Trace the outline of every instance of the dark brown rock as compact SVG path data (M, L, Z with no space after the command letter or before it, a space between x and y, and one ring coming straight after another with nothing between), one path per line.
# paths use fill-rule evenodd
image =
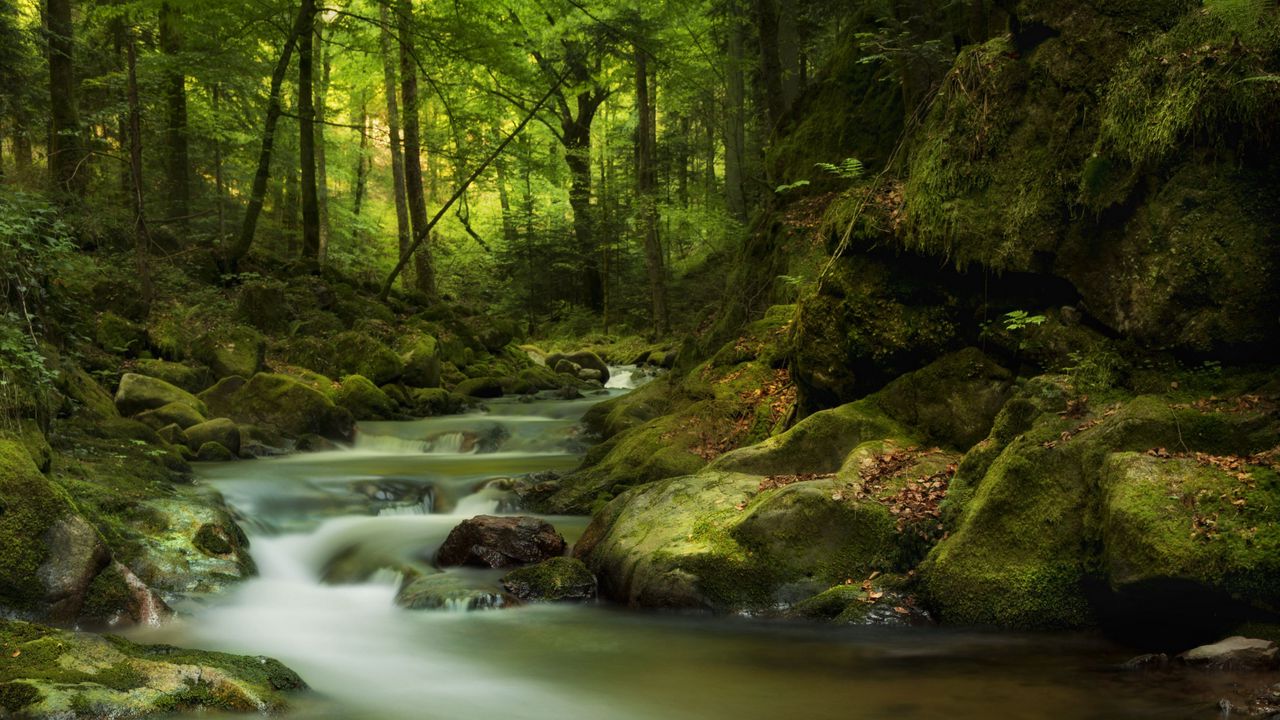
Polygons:
M464 521L452 530L436 554L436 562L441 566L470 565L498 568L534 563L564 554L566 545L565 540L550 523L537 518L522 516L501 517L482 515Z

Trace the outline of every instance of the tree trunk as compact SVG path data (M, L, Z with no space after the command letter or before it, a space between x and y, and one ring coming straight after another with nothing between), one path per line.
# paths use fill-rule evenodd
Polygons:
M401 95L403 103L405 185L413 237L417 239L430 231L426 209L421 154L418 90L412 27L412 5L410 0L397 0L397 14L400 48ZM423 240L415 252L416 288L431 299L438 296L429 240Z
M783 113L789 111L794 105L803 90L802 53L802 42L796 16L796 0L775 0L778 4L778 54L780 66L780 81L782 92Z
M639 126L637 132L637 199L642 219L644 247L651 302L651 324L655 334L661 336L667 334L669 325L663 253L658 234L658 211L656 203L656 181L655 154L656 138L655 115L651 94L647 53L638 47L635 49L636 101Z
M741 15L741 0L731 0L731 7L728 19L728 49L726 61L725 168L724 172L726 205L731 216L743 224L748 220L744 184L746 160L746 96L744 76L746 27ZM714 185L714 158L708 160L708 182ZM714 155L714 145L710 151Z
M249 201L239 237L229 251L226 259L229 270L234 272L239 261L247 254L253 243L257 222L262 210L270 174L270 167L276 129L281 112L281 87L289 66L295 45L304 26L305 16L300 12L273 71L261 150Z
M764 137L769 138L779 127L785 109L782 76L782 69L779 51L779 17L777 0L754 0L760 59L759 70L765 110L766 109Z
M381 49L383 57L384 81L384 92L386 96L394 195L397 221L399 259L408 253L411 241L411 232L407 203L405 175L400 124L400 115L397 98L397 73L391 49L391 26L388 0L384 0L380 7L381 33Z
M49 171L55 188L82 198L87 188L88 173L80 167L86 158L82 144L80 123L75 101L76 85L74 76L72 0L46 0L44 12L48 42L48 57L50 73L50 104L51 132L48 156Z
M179 26L180 14L170 2L163 2L160 11L160 47L168 62L165 74L165 95L167 114L165 133L167 149L167 188L169 203L169 212L182 226L186 226L186 219L190 214L190 168L187 101L184 75L180 69L182 62L177 56L182 50L182 40Z
M316 33L316 39L321 45L322 68L320 85L316 98L316 123L315 127L316 143L317 182L319 225L319 244L318 259L320 264L324 265L327 255L330 228L329 224L325 124L327 116L327 99L331 76L331 68L330 45L324 41L323 27L318 27Z
M320 225L317 184L315 113L313 90L314 71L313 64L314 26L316 11L315 0L302 0L300 14L303 18L300 29L299 42L299 121L300 133L299 148L301 183L302 225L302 256L305 262L318 264L320 247Z
M218 226L218 245L222 248L226 238L225 207L225 186L223 174L222 148L220 135L215 133L213 139L215 179L215 203ZM212 107L214 118L218 116L220 107L221 95L220 85L215 84L212 89Z
M149 307L154 296L147 254L150 241L145 214L143 188L143 173L140 107L136 68L136 40L130 28L126 49L127 63L127 95L129 138L129 163L132 182L132 201L135 223L135 257L136 269L141 285L144 306Z
M692 130L692 123L688 115L681 115L678 120L679 132L676 149L676 170L677 198L681 207L685 209L689 209L690 203L689 178L690 174L690 149Z
M353 215L358 218L361 212L367 185L368 159L368 121L367 98L362 96L361 101L360 130L360 141L357 159L356 178L353 206Z
M281 205L281 227L284 235L285 245L284 250L285 256L291 260L298 257L299 251L299 227L298 223L299 211L299 168L291 165L285 169L283 196L283 201Z

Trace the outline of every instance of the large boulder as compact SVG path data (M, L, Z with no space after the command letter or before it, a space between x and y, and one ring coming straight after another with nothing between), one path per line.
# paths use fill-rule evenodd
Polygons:
M234 455L240 452L242 441L241 431L235 422L227 418L218 418L185 428L185 438L188 446L192 451L197 451L207 443L217 443Z
M121 415L130 416L149 410L157 409L173 403L183 404L202 416L208 416L208 409L202 401L190 393L162 380L133 373L126 373L121 379L114 401L116 407Z
M378 340L365 332L355 331L348 331L335 336L327 343L332 356L332 370L338 375L362 375L378 386L398 380L404 371L404 361L394 351Z
M434 337L424 334L407 335L399 343L404 370L401 379L402 384L416 388L439 388L441 381L441 363L438 343Z
M343 408L338 407L323 393L291 377L277 374L259 373L246 382L237 378L225 380L201 395L211 406L214 415L230 418L240 424L263 426L294 437L313 434L331 439L346 440L352 436L354 424L351 414Z
M467 397L491 399L503 397L503 389L501 379L492 377L480 377L462 381L455 386L454 393Z
M639 607L708 609L720 612L768 611L800 601L839 583L900 567L901 557L894 520L887 507L871 499L864 499L835 477L769 482L762 476L710 471L694 476L675 478L636 488L620 496L598 513L573 551L598 576L602 596Z
M239 325L233 325L209 331L197 339L192 350L194 358L207 365L218 379L234 376L250 377L263 368L266 345L262 335L252 328Z
M205 422L205 417L192 407L182 402L171 402L158 408L144 411L136 416L137 420L157 430L171 424L176 425L184 429Z
M133 362L130 366L134 373L162 380L191 393L198 393L208 388L214 382L211 374L207 368L190 366L185 364L156 359L141 359Z
M498 568L533 563L563 554L566 547L565 540L549 522L533 517L504 517L481 515L462 522L452 530L437 552L434 560L441 566L470 565Z
M54 629L12 620L0 620L0 645L4 646L6 659L0 670L0 709L6 717L135 717L197 711L277 714L287 710L286 692L307 687L299 676L274 659L189 650L168 646L138 645L123 639Z
M1277 646L1274 641L1233 636L1212 644L1194 648L1179 655L1178 659L1188 665L1199 668L1214 670L1255 671L1275 670L1280 664Z
M356 420L378 420L389 419L397 416L396 405L388 395L365 377L358 375L352 375L343 379L341 386L335 391L333 399L338 406L347 409Z

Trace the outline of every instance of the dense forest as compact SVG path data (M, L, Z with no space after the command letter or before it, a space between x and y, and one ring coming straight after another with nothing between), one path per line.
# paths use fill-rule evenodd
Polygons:
M1275 0L302 0L0 0L0 718L117 718L249 712L307 717L1086 718L1280 717L1280 9Z

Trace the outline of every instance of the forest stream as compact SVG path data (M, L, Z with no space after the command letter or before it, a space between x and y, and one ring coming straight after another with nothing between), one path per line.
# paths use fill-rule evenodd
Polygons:
M400 564L431 573L430 559L451 528L466 517L508 509L489 481L527 473L570 468L577 462L573 436L581 416L595 402L628 392L632 374L616 371L607 394L580 400L494 401L487 412L411 421L362 423L353 447L246 463L198 465L199 481L223 493L249 533L260 574L227 594L193 605L175 623L133 631L133 639L277 657L298 671L313 690L297 698L292 718L320 718L840 718L1204 718L1216 714L1181 680L1160 687L1144 676L1114 669L1132 653L1091 636L991 633L935 628L846 627L750 622L738 618L634 612L606 605L539 605L490 611L409 611L394 605L399 573L374 568ZM498 588L501 572L454 568L470 586ZM581 535L588 517L547 517L571 544ZM337 583L370 574L363 582Z

